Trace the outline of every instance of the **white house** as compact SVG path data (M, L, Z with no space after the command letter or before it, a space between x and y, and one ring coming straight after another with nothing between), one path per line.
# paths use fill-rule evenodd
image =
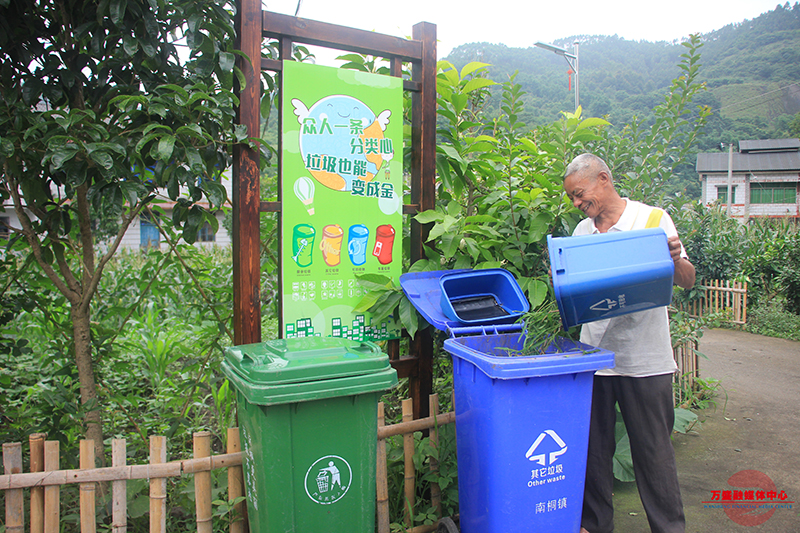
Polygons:
M731 216L745 222L752 218L763 217L800 218L800 207L798 189L800 185L800 139L771 139L767 140L745 140L739 142L739 151L732 154L731 163ZM701 179L702 200L705 205L716 202L727 206L729 154L725 152L715 153L699 153L697 157L696 170Z

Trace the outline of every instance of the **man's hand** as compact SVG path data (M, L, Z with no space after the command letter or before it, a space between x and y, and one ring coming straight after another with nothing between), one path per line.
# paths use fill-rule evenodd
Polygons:
M682 288L689 289L693 287L695 282L695 268L687 259L681 257L682 244L678 236L668 237L668 245L671 257L675 265L674 283Z
M678 236L668 237L668 245L671 257L673 261L677 263L681 256L682 244Z

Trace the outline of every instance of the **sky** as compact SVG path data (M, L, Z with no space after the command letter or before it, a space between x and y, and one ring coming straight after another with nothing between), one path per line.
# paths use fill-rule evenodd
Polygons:
M402 37L410 37L413 25L421 21L437 24L438 58L442 58L459 45L472 42L500 43L512 47L527 48L537 41L548 42L577 35L616 35L627 40L668 41L679 40L693 33L706 33L746 19L753 19L783 3L775 0L674 0L658 3L646 0L491 0L485 1L461 0L300 0L299 17ZM294 15L299 0L262 0L263 10Z

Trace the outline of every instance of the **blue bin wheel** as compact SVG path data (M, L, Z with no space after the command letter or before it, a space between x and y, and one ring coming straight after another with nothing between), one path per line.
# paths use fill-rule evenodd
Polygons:
M454 521L450 517L445 517L440 520L437 529L437 533L459 533L459 530Z

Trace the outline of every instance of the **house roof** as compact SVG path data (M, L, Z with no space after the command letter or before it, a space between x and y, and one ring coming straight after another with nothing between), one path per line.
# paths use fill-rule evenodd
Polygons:
M732 159L732 172L800 172L800 153L796 152L786 153L768 153L748 154L734 153ZM696 169L697 173L711 173L728 172L728 153L698 153L697 158Z
M768 140L747 140L739 142L740 151L732 153L732 171L738 173L773 172L800 172L800 139L770 139ZM696 169L697 173L728 173L728 153L721 152L719 153L701 153L697 155Z
M788 151L796 151L800 150L800 139L793 138L787 139L748 140L739 141L739 150L743 153L765 152Z

